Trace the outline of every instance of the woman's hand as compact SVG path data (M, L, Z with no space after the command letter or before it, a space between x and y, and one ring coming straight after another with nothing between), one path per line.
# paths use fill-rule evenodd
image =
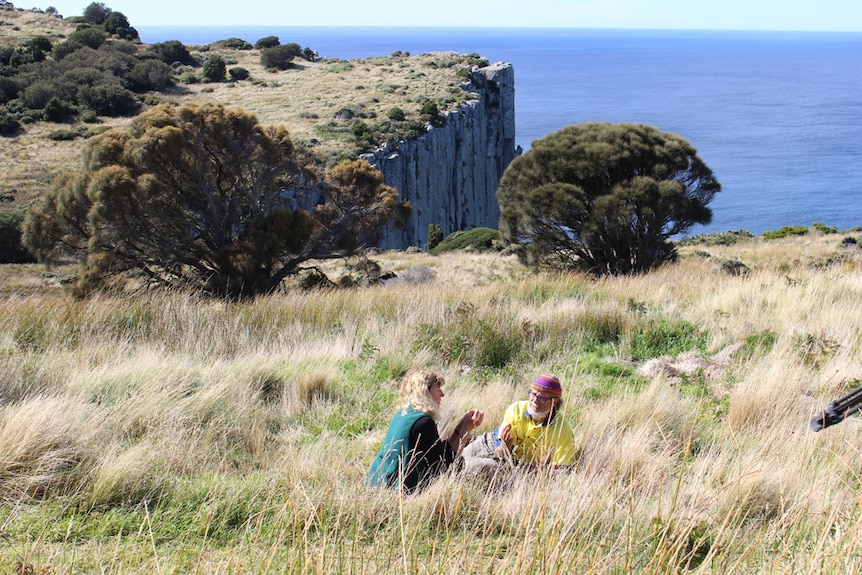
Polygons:
M468 433L478 427L482 423L484 416L484 412L480 410L474 409L467 412L462 419L459 425L463 430L464 433Z

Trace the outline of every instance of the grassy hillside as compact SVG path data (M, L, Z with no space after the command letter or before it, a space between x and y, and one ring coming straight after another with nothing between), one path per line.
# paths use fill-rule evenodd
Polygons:
M255 113L264 125L285 124L297 145L310 149L325 163L357 152L353 126L359 121L372 125L385 121L390 110L397 106L403 110L406 122L420 120L420 110L424 102L433 101L441 111L454 109L460 101L471 96L461 88L465 78L464 71L477 60L476 56L447 53L415 55L396 53L390 56L343 61L324 58L314 62L296 59L292 68L285 71L266 70L260 63L260 51L229 48L217 42L207 46L189 46L189 51L200 63L215 55L222 56L228 68L243 67L251 73L247 80L217 83L181 83L164 93L152 93L147 100L150 104L163 100L186 102L220 101ZM24 125L24 133L16 137L0 137L0 156L7 160L0 178L0 191L7 200L0 207L24 206L49 186L59 171L77 166L85 140L55 141L49 136L56 130L92 129L93 125L47 123L42 121ZM13 45L38 35L45 35L56 45L74 31L76 25L57 16L17 9L0 9L0 45ZM101 127L125 125L130 119L103 117ZM177 77L200 75L201 69L177 69ZM353 118L338 119L336 113L348 109ZM243 38L253 45L260 38ZM291 43L291 38L279 38L282 44Z
M858 465L861 428L857 417L815 434L807 422L827 401L862 383L862 235L856 232L683 247L680 261L645 276L601 279L531 272L512 259L493 254L382 254L381 265L400 274L395 284L358 290L293 292L235 305L168 292L74 301L55 285L63 276L39 277L38 267L19 267L0 281L0 571L24 573L644 573L852 573L862 568L862 508ZM442 371L448 381L440 426L445 433L468 407L487 411L483 432L498 423L508 402L525 396L529 380L542 371L555 371L564 383L565 416L575 431L579 456L576 470L561 475L514 475L493 486L471 477L447 476L422 494L400 500L392 492L364 489L362 480L392 414L400 374L419 365Z

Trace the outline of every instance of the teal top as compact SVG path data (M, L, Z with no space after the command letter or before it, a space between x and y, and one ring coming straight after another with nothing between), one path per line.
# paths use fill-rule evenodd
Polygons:
M425 413L411 407L397 412L393 417L381 446L372 463L366 478L366 483L370 486L402 487L406 492L411 492L447 468L454 460L455 454L448 442L440 440L438 430L432 418Z

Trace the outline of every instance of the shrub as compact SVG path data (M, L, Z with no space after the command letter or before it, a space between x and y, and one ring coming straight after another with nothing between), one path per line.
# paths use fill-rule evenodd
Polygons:
M245 68L241 67L231 67L228 71L231 80L238 81L244 80L248 79L249 75L249 71Z
M34 257L21 245L21 229L23 218L23 213L16 211L0 210L0 264L9 263L30 263L35 261Z
M17 134L21 126L19 121L13 116L5 111L0 111L0 135L5 136L13 136Z
M130 40L138 39L138 34L136 30L130 26L128 19L123 13L117 11L113 11L107 17L103 25L105 31L120 38Z
M754 237L751 233L744 229L733 230L723 233L711 233L698 235L684 238L678 242L678 245L683 246L706 245L704 246L727 245L732 245L744 239L749 239Z
M100 115L115 117L134 114L139 108L140 103L136 95L132 92L117 85L100 85L96 86L83 88L80 93L80 101Z
M438 117L440 113L437 104L434 102L429 100L424 102L420 109L420 117L427 121L430 121Z
M95 49L99 49L106 40L108 36L103 30L93 27L85 27L77 30L69 35L67 39L67 42L77 43Z
M388 118L395 121L405 121L405 113L401 108L396 106L390 109L387 114Z
M256 49L260 49L271 48L280 45L280 42L278 36L272 35L261 38L257 41L254 46Z
M218 55L214 55L206 61L203 67L203 76L207 81L214 82L223 82L226 78L226 65L224 59Z
M173 65L177 63L184 65L195 66L199 63L191 56L187 49L180 41L174 40L167 41L155 44L148 51L158 59L169 65Z
M49 139L56 141L70 141L75 139L81 136L81 132L71 129L62 129L58 130L54 130L48 134Z
M728 259L721 262L721 268L722 272L732 275L738 276L745 275L751 270L739 259Z
M823 223L819 222L813 222L812 225L812 229L824 234L833 234L838 233L837 227L833 226L827 226Z
M778 230L772 231L766 231L762 234L763 240L771 240L783 238L791 236L798 236L807 234L808 230L806 226L784 226Z
M434 248L428 252L432 255L439 255L443 253L451 251L464 250L489 251L495 249L500 239L500 234L498 230L482 227L478 227L468 231L458 231L451 234Z
M253 45L247 41L239 38L232 37L227 39L215 42L215 45L223 47L232 49L245 50L249 50L253 49Z
M0 103L5 103L17 98L19 89L18 83L14 79L0 75Z
M90 109L86 109L81 112L80 116L80 120L85 123L90 124L96 124L101 123L97 113Z
M444 238L441 228L439 224L429 224L428 231L428 251L432 250L438 246L442 242Z
M162 61L151 59L142 61L137 62L129 73L125 77L132 88L137 91L162 90L173 83L173 72L171 67Z
M56 97L52 97L46 104L43 109L43 119L48 122L52 122L57 123L63 121L74 112L73 108L67 103Z
M99 2L93 2L85 8L83 15L83 21L92 24L100 25L104 23L112 11L112 10L103 3Z
M34 110L42 110L55 95L56 89L53 80L49 79L40 79L27 86L20 94L21 103L27 108Z
M279 70L284 70L288 69L295 57L294 52L289 45L280 45L261 50L261 55L260 60L262 65L267 68L273 68Z

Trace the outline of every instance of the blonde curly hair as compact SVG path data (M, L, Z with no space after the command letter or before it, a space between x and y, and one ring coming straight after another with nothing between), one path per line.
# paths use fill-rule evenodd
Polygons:
M429 389L437 382L441 386L445 384L445 379L435 372L425 369L410 370L403 378L400 390L400 410L405 411L411 407L427 414L433 418L436 417L439 405L434 402Z

